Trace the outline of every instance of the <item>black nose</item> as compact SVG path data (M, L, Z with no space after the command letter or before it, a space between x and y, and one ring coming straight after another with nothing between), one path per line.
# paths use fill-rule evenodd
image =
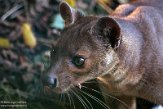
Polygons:
M42 79L44 86L49 86L47 87L53 88L57 87L57 78L54 76L48 76L50 75L43 77L43 81Z

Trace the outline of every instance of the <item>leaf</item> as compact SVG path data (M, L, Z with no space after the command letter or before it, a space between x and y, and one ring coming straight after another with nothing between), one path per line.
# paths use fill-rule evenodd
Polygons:
M34 48L35 47L37 43L36 38L32 31L31 27L29 23L25 22L26 23L23 23L21 27L22 31L23 37L25 44L31 48Z
M51 27L54 27L59 29L63 29L64 27L64 22L60 14L57 14L54 19L51 25Z
M8 39L4 38L0 38L0 47L5 48L10 48L11 46L11 44Z
M76 0L65 0L71 7L75 7L76 3Z

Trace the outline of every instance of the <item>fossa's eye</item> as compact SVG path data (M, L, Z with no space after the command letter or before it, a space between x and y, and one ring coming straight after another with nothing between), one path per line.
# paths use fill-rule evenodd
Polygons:
M79 56L75 56L74 58L73 56L72 63L77 67L83 67L83 66L85 63L85 58Z

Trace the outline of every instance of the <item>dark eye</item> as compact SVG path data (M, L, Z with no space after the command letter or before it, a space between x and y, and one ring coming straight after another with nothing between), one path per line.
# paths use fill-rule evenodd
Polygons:
M85 61L85 59L84 58L79 56L75 56L74 58L73 56L72 63L77 67L82 67L84 65Z

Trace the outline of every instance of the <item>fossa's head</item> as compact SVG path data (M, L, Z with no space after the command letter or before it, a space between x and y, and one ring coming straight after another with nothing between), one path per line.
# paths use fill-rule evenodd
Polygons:
M60 13L65 22L65 27L61 34L60 38L55 46L51 51L51 65L47 71L47 72L42 75L43 82L44 82L46 87L53 90L53 91L58 93L62 93L69 90L71 88L80 84L84 82L104 75L109 73L110 70L114 68L114 67L118 62L117 55L116 57L115 49L119 46L120 40L120 30L119 26L115 20L109 17L103 17L85 16L79 11L77 11L71 8L67 3L64 2L60 4Z

